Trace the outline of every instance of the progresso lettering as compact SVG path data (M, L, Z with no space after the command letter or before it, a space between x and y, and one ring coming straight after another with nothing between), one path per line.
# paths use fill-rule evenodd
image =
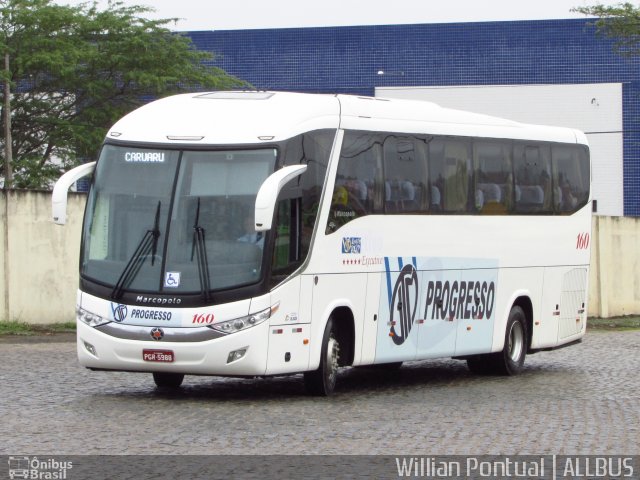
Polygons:
M164 152L125 152L125 162L132 163L164 163Z
M170 321L172 317L172 312L166 311L145 310L139 309L133 309L131 312L130 318L133 319L157 320L160 321Z
M495 283L484 281L456 281L452 282L446 281L430 281L427 286L425 312L424 319L440 320L465 319L490 319L493 311L495 298Z

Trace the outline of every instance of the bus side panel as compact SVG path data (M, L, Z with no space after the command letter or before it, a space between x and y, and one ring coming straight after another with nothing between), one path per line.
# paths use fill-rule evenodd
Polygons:
M557 344L558 336L561 289L561 283L563 272L567 267L548 267L544 269L543 293L539 318L540 325L534 328L534 333L531 344L531 348L542 348L555 346Z
M520 297L526 298L531 302L532 314L531 322L533 329L531 333L534 339L541 334L543 328L553 328L548 322L541 322L542 313L541 305L543 290L544 267L528 267L524 268L504 268L500 270L499 279L500 289L497 297L498 311L494 325L493 338L493 346L491 351L495 352L503 350L507 323L511 309Z
M361 354L359 358L356 352L355 365L365 365L374 363L377 341L377 332L378 324L381 320L379 316L379 300L382 277L382 273L376 272L367 274L367 285L366 304L362 331Z
M587 266L566 266L564 267L549 267L545 269L544 278L544 289L542 305L542 325L547 324L548 326L538 338L534 337L531 348L540 348L551 347L570 342L581 336L584 332L586 327L587 307L587 286L589 270Z
M437 258L430 258L425 263L426 270L422 273L423 282L422 291L423 295L420 303L419 320L419 332L417 358L421 359L453 356L456 347L457 325L455 318L457 307L457 299L452 313L450 308L446 308L447 312L442 312L438 306L441 302L436 292L438 283L440 286L449 279L452 284L459 285L461 277L461 270L457 269L447 271L443 270L441 260Z
M269 347L266 374L292 373L306 370L309 362L309 345L303 341L309 338L310 328L310 317L301 313L300 308L301 286L302 280L301 276L295 276L274 290L271 296L271 303L280 306L270 320L269 337Z
M461 271L460 292L458 303L463 305L458 308L456 317L457 325L457 331L455 355L465 355L490 352L494 341L494 326L498 323L496 319L501 317L498 298L504 297L505 288L513 283L498 282L498 269L478 269ZM466 292L463 296L462 287L466 283Z

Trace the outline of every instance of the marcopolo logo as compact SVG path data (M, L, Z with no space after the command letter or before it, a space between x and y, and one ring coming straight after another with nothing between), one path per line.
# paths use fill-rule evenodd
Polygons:
M138 295L135 301L138 303L150 304L163 305L178 305L182 303L182 299L177 297L149 297L141 295Z
M150 332L151 337L155 340L158 341L162 340L164 336L164 332L161 328L155 327Z
M121 304L117 304L112 302L111 307L113 317L116 322L120 323L126 320L128 313L128 309L126 305Z

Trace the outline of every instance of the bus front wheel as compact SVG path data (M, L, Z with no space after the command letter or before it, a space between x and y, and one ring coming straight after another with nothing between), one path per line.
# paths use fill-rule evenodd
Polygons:
M339 344L335 334L334 320L330 318L325 328L321 352L320 364L317 370L304 373L304 382L306 390L312 395L321 396L329 396L333 394L335 388L337 377L339 354Z
M184 378L184 374L175 373L169 372L153 372L153 378L155 383L157 387L162 388L171 388L175 389L180 387L182 383Z

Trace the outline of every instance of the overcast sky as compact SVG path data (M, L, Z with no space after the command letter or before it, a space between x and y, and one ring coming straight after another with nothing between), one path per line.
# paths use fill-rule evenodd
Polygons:
M325 26L393 24L465 22L507 20L582 18L584 16L570 12L571 7L598 4L613 5L621 2L602 0L403 0L220 0L123 0L125 4L150 6L157 11L150 18L181 18L178 23L169 27L178 31L217 30ZM57 3L76 5L87 0L53 0ZM97 0L98 5L103 8L108 4L108 0Z

